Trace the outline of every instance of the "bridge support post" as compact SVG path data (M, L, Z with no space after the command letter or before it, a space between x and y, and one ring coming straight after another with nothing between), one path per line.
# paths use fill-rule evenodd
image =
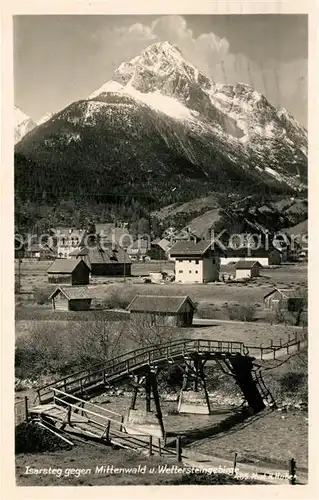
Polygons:
M133 393L131 401L130 409L135 409L136 401L138 392L138 388L136 386L133 391Z
M183 379L183 383L178 402L178 411L181 413L206 414L210 414L210 403L205 381L204 364L202 358L198 357L190 362L186 362L186 368Z
M257 413L261 411L265 408L265 404L256 384L252 376L252 368L253 370L252 358L241 356L234 357L230 357L229 362L232 368L233 373L236 379L236 381L242 392L249 406L254 413Z
M135 387L131 402L131 404L125 419L125 425L127 432L132 434L149 435L155 436L161 439L164 439L165 432L159 397L156 373L150 369L149 369L145 375L145 384L144 384L146 400L145 405L145 409L136 409L136 403L138 391L138 387ZM153 397L156 412L151 410L151 401ZM132 429L130 432L130 423L132 425Z

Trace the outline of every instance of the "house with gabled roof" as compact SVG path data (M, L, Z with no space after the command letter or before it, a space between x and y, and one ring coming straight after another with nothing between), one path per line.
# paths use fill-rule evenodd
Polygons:
M251 247L247 246L243 246L239 248L227 248L225 254L221 258L221 264L223 265L242 260L249 261L258 261L262 266L266 267L272 265L280 265L283 259L283 253L280 249L273 247L266 249L261 247L255 249Z
M197 308L188 295L178 296L141 295L137 294L127 307L132 320L147 319L152 325L163 326L171 326L188 327L192 325L194 311Z
M237 280L250 279L256 277L260 275L260 270L262 269L262 265L257 261L250 261L240 260L234 264L235 270L235 279Z
M89 268L92 276L131 276L131 266L132 262L126 251L119 246L111 243L105 244L103 246L97 245L93 247L87 247L79 248L70 253L71 260L83 260Z
M307 303L306 293L293 289L275 288L263 297L265 309L272 310L280 309L285 310L292 312L298 311L302 307Z
M220 254L221 252L219 248L213 248L210 240L203 240L197 243L193 241L182 241L178 242L170 249L169 254L171 258L175 260L175 281L181 283L204 283L218 280L219 276Z
M73 259L56 259L49 268L47 272L48 278L49 283L63 284L74 285L85 285L89 284L90 269L86 263L81 259L77 260Z
M81 311L90 309L91 303L92 298L88 286L73 286L71 287L59 287L51 294L49 298L52 302L52 306L53 310L64 311Z

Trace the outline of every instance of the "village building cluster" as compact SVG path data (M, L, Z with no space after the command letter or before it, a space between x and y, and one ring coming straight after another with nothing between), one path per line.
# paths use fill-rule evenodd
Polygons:
M24 249L19 248L16 257L20 258L52 261L47 271L48 282L58 286L50 296L53 310L86 310L90 308L92 298L88 287L92 277L131 277L134 263L153 262L170 262L174 269L153 272L149 271L147 276L143 278L145 283L158 283L173 282L183 284L202 284L221 281L230 283L258 278L265 267L282 265L288 257L288 249L276 246L253 248L247 244L227 249L212 244L210 238L200 237L188 229L173 232L173 227L163 233L163 237L151 240L144 238L134 239L130 233L126 224L94 224L90 229L77 229L65 226L59 226L51 230L45 243L34 240ZM184 326L190 325L195 307L188 296L154 297L137 295L128 308L130 315L136 317L142 313L151 318L156 317L161 324L174 324ZM276 306L292 308L288 291L276 289L265 298L265 308L272 309Z

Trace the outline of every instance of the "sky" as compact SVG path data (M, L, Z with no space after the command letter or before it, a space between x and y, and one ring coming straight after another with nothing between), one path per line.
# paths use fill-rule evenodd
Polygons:
M177 45L186 58L214 81L233 84L239 81L246 83L263 93L273 105L285 107L303 125L307 126L307 91L308 39L307 16L294 14L263 15L132 16L92 16L80 15L14 16L14 70L15 104L36 121L47 113L59 111L74 101L87 98L90 94L111 78L114 71L123 61L129 61L152 43L167 40Z

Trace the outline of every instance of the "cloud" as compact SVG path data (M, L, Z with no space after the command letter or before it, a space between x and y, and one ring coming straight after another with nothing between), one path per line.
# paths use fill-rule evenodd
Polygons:
M247 83L267 97L271 103L277 106L282 105L295 114L297 118L304 123L306 119L304 111L307 89L306 81L307 75L307 59L294 59L287 62L275 59L267 60L252 60L243 53L231 53L228 39L217 36L214 32L201 33L196 37L183 17L178 15L172 16L161 16L148 24L139 22L127 27L116 27L104 34L104 41L100 40L101 44L112 54L112 65L114 69L124 61L129 61L149 45L154 42L167 40L177 45L182 52L185 58L213 80L221 83L234 84L238 82ZM300 104L296 103L300 98Z

